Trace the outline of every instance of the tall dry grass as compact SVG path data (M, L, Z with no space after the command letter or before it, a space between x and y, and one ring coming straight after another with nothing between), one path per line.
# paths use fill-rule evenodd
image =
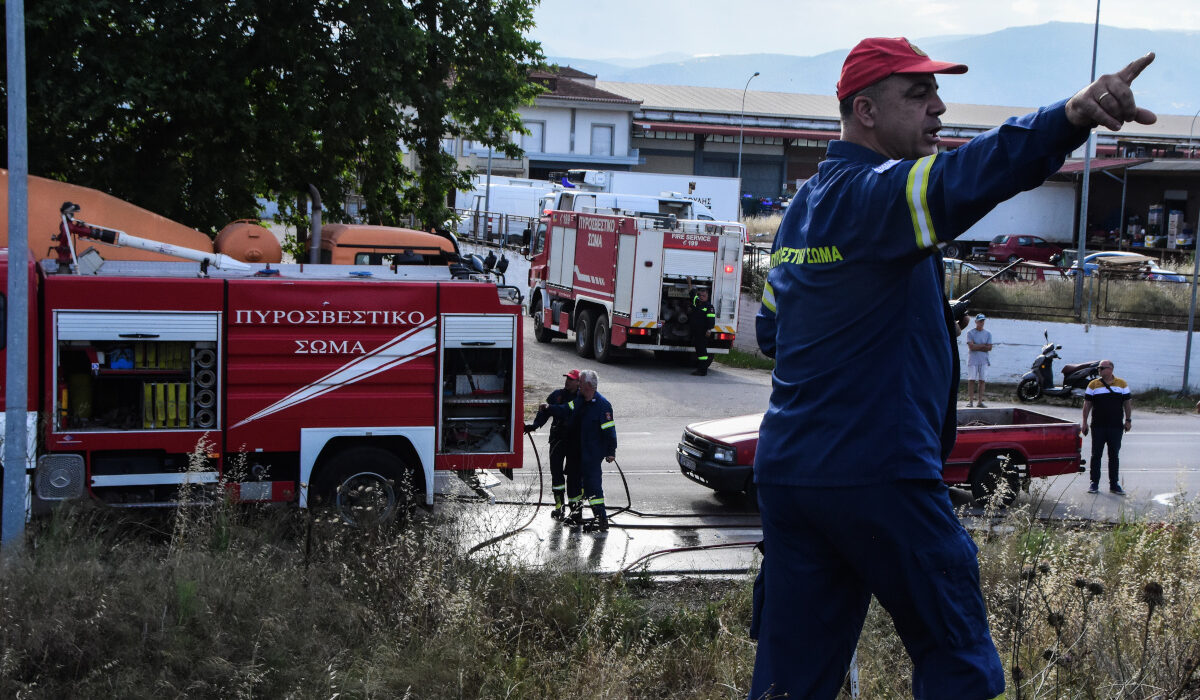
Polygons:
M18 698L110 697L291 698L543 698L566 695L594 698L743 698L748 687L755 648L748 636L751 575L738 580L666 582L520 567L499 556L468 558L464 542L479 538L469 508L447 508L453 520L421 515L405 526L364 532L349 529L335 519L289 509L235 507L219 502L166 517L88 507L61 509L30 528L26 552L8 558L0 574L0 696ZM1200 547L1192 509L1180 507L1164 523L1131 517L1113 527L1043 522L1036 517L1036 502L1004 510L993 507L975 532L992 629L1009 677L1007 698L1200 698ZM861 698L910 698L910 663L886 613L873 605L859 647Z

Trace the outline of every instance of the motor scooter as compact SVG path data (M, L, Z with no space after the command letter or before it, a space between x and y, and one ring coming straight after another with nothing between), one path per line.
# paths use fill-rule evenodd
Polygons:
M1046 343L1032 365L1031 370L1024 375L1017 386L1017 397L1024 402L1033 402L1044 396L1058 397L1083 396L1089 383L1099 376L1099 360L1062 366L1062 385L1054 386L1053 360L1061 359L1057 352L1063 347L1048 340L1048 331L1043 331Z

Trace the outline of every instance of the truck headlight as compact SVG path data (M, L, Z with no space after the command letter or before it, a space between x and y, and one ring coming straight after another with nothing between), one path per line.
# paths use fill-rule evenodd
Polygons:
M716 447L714 450L714 460L731 463L735 461L736 452L733 448L725 447Z

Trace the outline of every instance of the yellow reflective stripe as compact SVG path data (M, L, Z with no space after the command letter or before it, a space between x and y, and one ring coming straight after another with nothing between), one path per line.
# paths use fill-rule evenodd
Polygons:
M938 241L934 228L927 201L927 193L930 171L937 153L917 160L909 172L906 190L906 200L909 207L918 248L928 248L934 246Z
M772 313L776 313L776 305L774 292L770 283L766 282L764 285L764 289L762 297L762 305L769 309Z
M602 498L594 498L589 501L589 505L595 506L596 505L600 505L604 504L605 500L601 497Z
M567 407L573 410L574 408L574 404L573 400L569 402L568 401Z
M602 424L600 425L601 429L605 429L614 427L615 425L615 421L609 421Z

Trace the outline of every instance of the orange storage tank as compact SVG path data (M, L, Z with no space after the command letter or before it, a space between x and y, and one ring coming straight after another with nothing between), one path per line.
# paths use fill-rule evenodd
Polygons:
M226 225L217 236L214 242L215 251L229 256L237 260L248 263L280 263L282 259L282 250L279 242L273 233L255 220L239 220Z
M206 234L94 189L34 176L28 176L28 241L35 258L54 257L47 252L55 244L52 239L58 234L60 223L60 208L64 202L69 201L80 205L79 219L97 226L124 231L130 235L206 252L213 252L212 240ZM178 261L178 258L132 248L111 246L95 241L76 241L76 252L81 253L94 246L105 260L133 260ZM8 247L8 171L0 168L0 247Z

